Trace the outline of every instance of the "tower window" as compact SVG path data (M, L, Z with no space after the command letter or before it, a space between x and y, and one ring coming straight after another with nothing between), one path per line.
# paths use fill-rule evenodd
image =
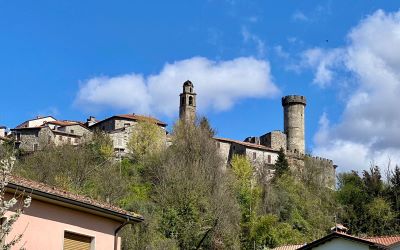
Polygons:
M267 157L269 165L271 162L271 155L269 155Z
M190 93L192 93L192 87L190 87Z
M185 97L182 97L181 100L181 104L182 106L185 105Z
M193 98L191 95L189 98L189 105L193 105Z

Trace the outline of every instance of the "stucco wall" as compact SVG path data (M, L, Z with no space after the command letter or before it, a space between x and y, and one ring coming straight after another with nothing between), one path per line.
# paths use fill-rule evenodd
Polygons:
M9 240L15 235L24 231L24 235L20 245L25 242L25 248L31 250L56 249L63 249L64 232L67 231L88 236L93 237L92 245L98 250L114 250L114 231L121 223L110 219L60 206L47 203L36 200L33 200L31 205L15 224L13 228L12 233L8 238Z

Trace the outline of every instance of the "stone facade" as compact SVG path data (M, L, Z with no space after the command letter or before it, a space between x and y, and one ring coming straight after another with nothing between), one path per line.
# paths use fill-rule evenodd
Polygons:
M281 148L286 149L287 145L287 143L286 134L280 131L274 131L270 132L261 136L260 137L260 144L270 148L274 150L280 150Z
M76 122L62 121L56 121L50 120L39 126L29 127L19 127L12 129L12 133L16 142L16 146L24 151L29 152L38 150L42 150L46 145L51 144L58 146L64 144L77 145L84 142L86 140L91 138L91 131L82 125ZM41 124L39 123L34 123L33 125ZM26 122L22 124L30 124Z
M180 95L180 100L179 117L181 121L189 122L194 123L194 122L196 118L196 94L194 91L194 87L192 82L188 81L186 81L183 85L183 91Z
M133 114L124 114L122 115L117 115L107 118L92 125L90 128L93 131L98 130L107 133L110 137L113 143L114 150L117 156L125 156L129 151L127 147L128 143L137 123L141 121L146 121L151 122L157 124L162 131L164 136L165 136L164 140L167 141L166 135L167 133L165 128L167 124L163 123L163 122L151 117L144 116Z
M215 138L220 154L224 160L226 166L229 163L234 155L244 155L257 167L266 165L267 164L273 164L276 162L278 155L278 151L264 146L265 145L254 144L250 142L246 142L228 139L222 138Z
M287 137L287 149L290 150L298 151L301 153L305 152L305 117L305 112L306 100L304 96L290 95L291 96L286 96L282 98L282 105L284 109L284 131Z

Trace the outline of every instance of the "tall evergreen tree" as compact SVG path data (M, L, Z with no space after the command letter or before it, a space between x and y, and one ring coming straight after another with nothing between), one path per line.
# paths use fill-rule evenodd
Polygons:
M284 152L283 148L281 148L278 154L278 155L277 162L276 160L274 167L275 165L275 178L278 178L289 171L289 165Z

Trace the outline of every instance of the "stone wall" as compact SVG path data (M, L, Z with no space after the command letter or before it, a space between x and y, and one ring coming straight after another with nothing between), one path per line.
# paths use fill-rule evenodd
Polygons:
M287 150L296 150L302 153L306 152L305 151L305 122L304 124L305 119L304 115L305 111L306 100L304 96L297 96L295 95L291 96L287 96L282 98L282 104L284 108L284 131L287 136Z
M273 131L261 136L260 137L260 144L270 148L274 150L280 150L280 148L283 148L285 150L287 147L287 143L286 134L285 134L281 131Z
M313 179L327 187L334 189L335 187L336 174L335 165L333 165L333 161L331 160L319 157L315 157L308 154L303 154L296 151L289 151L289 149L286 153L287 160L292 171L305 178Z

